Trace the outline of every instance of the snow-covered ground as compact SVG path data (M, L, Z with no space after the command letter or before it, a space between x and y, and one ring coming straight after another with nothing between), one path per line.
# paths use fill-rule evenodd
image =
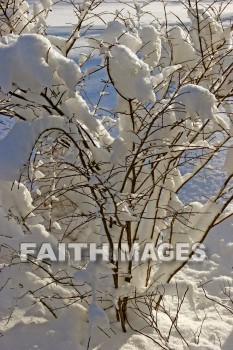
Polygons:
M65 30L64 27L70 26L75 23L75 16L72 10L72 6L61 3L56 5L55 11L50 14L48 20L48 24L53 27L60 30ZM132 7L133 1L124 1L124 3L128 3L128 7L124 5L119 1L105 0L103 4L99 6L97 13L106 13L104 18L107 22L113 19L115 15L116 10L121 11L123 8L125 12L132 11ZM179 17L182 21L187 22L187 11L184 7L180 5L179 0L169 0L164 3L168 3L167 4L166 8L168 15L169 24L172 25L177 22L177 17ZM159 0L152 3L146 7L147 12L151 13L155 16L162 21L164 21L164 10L163 3ZM223 17L226 20L231 18L233 14L233 4L230 4L227 9L227 10L223 12ZM95 20L95 27L103 27L102 21ZM150 21L153 19L151 15L144 15L144 21ZM199 3L211 3L211 0L204 0ZM31 0L32 3L35 0Z
M233 329L232 304L231 312L227 309L230 305L230 300L233 296L233 221L230 219L216 227L210 232L205 242L207 258L204 262L191 262L176 276L177 280L184 280L191 284L198 284L193 296L196 307L195 311L187 298L181 308L177 323L177 327L181 333L181 336L174 328L171 332L171 343L174 350L192 349L209 350L233 350ZM46 322L40 315L36 318L29 315L23 310L16 309L9 319L2 319L0 326L0 350L86 350L88 339L83 338L88 326L81 321L83 310L78 307L74 307L64 313L62 318ZM155 342L160 338L155 334L148 332L148 337L130 329L124 335L115 323L108 331L96 330L91 340L89 349L110 350L144 350L161 349ZM58 3L49 17L49 33L65 36L69 33L72 23L76 23L71 6ZM194 199L200 198L200 195L207 195L216 185L216 181L221 181L224 176L222 169L222 159L217 156L212 165L215 171L201 176L198 183L193 184L193 187L189 189L190 196ZM177 14L184 21L186 21L186 10L174 0L168 2L167 9L169 13L169 23L175 23ZM120 10L124 6L116 1L106 1L98 11L110 12L114 15L106 15L106 23L114 16L116 9ZM166 296L164 304L167 312L174 316L177 300L176 296ZM161 312L158 315L158 326L161 332L167 334L169 327L168 316ZM149 10L157 16L163 18L163 8L160 2L149 5ZM89 90L90 95L94 100L96 91L100 91L98 84L99 77L96 75L96 84L91 83ZM8 295L3 295L0 301L0 310L8 307ZM224 15L226 21L232 17L233 13L232 3ZM99 33L102 27L101 23L97 21L94 27L94 33ZM217 300L217 303L203 296L202 285L210 299ZM147 334L146 324L141 324L141 330ZM132 326L135 322L133 313L129 315ZM7 129L1 131L1 138L6 133ZM181 338L188 340L189 347ZM225 304L226 308L222 307L218 302ZM72 54L75 60L76 51Z

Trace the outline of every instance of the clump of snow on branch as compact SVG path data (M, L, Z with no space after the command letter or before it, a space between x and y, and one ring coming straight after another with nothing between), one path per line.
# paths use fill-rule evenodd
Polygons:
M13 85L22 89L30 88L31 90L39 92L43 87L50 87L55 74L62 80L71 91L75 90L76 85L81 77L81 73L79 68L73 61L62 56L54 49L48 39L47 39L41 35L29 34L17 36L10 36L6 37L6 40L2 39L0 45L0 77L0 85L1 89L4 93L8 93L13 87Z
M204 121L206 119L214 119L215 115L218 111L216 105L216 99L214 95L206 89L200 86L193 85L188 83L179 89L178 95L175 99L175 101L178 105L176 109L176 113L177 119L182 118L182 115L193 120L200 118Z
M113 46L111 50L110 49L111 56L109 59L109 72L112 80L116 89L120 95L127 99L135 99L135 98L139 101L144 101L148 100L152 102L156 99L152 88L152 84L150 75L150 71L148 65L141 60L127 48L122 45L118 46Z

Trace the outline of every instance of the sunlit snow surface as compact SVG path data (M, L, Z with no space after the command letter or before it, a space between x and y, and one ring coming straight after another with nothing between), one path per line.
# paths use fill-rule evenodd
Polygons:
M42 324L43 319L24 315L24 311L16 311L11 321L1 320L0 329L5 334L0 339L0 350L82 350L87 349L87 342L84 338L88 328L87 323L83 323L83 310L77 308L65 311L61 318ZM213 229L206 241L208 259L202 263L190 263L176 278L200 284L205 283L207 292L213 297L224 297L220 286L232 284L232 256L233 248L232 237L233 231L231 220ZM225 310L220 308L216 309L213 303L196 299L197 309L195 313L186 301L180 312L179 324L183 335L189 342L195 338L194 333L199 334L203 318L206 314L200 342L190 347L191 350L233 350L232 316ZM122 334L120 328L113 326L113 331L109 330L105 334L99 330L93 335L90 345L90 349L109 350L149 350L160 349L151 340L130 330L127 334ZM203 200L217 189L224 180L225 174L223 167L225 155L220 153L212 160L211 169L207 169L201 172L198 178L190 182L187 188L183 189L182 200ZM67 36L75 19L70 6L62 4L57 4L54 11L49 17L49 34ZM101 71L85 83L85 92L81 91L82 95L88 94L91 104L95 105L99 97L98 92L102 91L104 85L101 81L105 74ZM186 11L176 1L168 1L167 10L179 14L182 20L186 21ZM100 11L115 12L116 8L120 9L124 6L116 2L106 0ZM0 139L6 135L13 122L10 121L3 125L2 121L6 119L0 115ZM189 349L176 336L172 336L173 350L182 350ZM163 8L160 2L150 5L149 9L163 19ZM113 107L111 95L105 95L102 101L102 107L107 109ZM168 324L166 318L161 317L160 324L161 332L167 330ZM101 23L96 21L92 35L101 33ZM226 21L232 17L233 11L233 4L224 15ZM3 294L0 301L1 307L7 307L8 297ZM167 298L167 308L174 309L174 302L173 298ZM97 65L101 63L99 57L94 57L91 64ZM176 17L170 13L169 23L175 23ZM72 52L72 59L77 60L77 49ZM112 20L112 16L107 15L106 21ZM81 39L79 46L86 43Z

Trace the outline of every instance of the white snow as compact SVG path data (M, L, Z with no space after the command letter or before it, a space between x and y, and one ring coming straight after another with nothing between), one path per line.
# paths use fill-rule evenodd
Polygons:
M41 134L47 129L56 128L64 130L65 126L65 122L63 118L55 116L47 117L37 119L32 122L17 122L13 127L11 131L4 139L0 141L0 163L5 165L0 170L0 179L8 181L12 181L19 180L19 177L25 165L28 163L31 151ZM41 179L42 174L37 170L38 171Z
M148 25L143 25L141 29L140 30L139 34L143 44L141 50L142 57L144 62L148 64L152 69L156 67L160 59L161 53L161 42L160 33L156 30L154 26Z
M190 118L193 120L200 118L204 121L206 119L215 119L215 115L218 111L215 104L216 102L215 96L206 89L200 86L188 84L179 89L178 95L175 99L176 103L175 104L175 113L178 119Z
M114 192L119 196L118 217L121 223L139 220L126 201L128 197L128 183L123 194L116 190L122 181L120 173L112 180L108 172L108 162L115 166L121 166L129 148L137 138L129 136L132 127L129 115L129 100L133 100L130 107L135 108L135 101L155 103L154 87L166 86L166 81L183 66L193 67L197 59L196 52L191 44L192 39L197 49L201 48L196 36L197 26L194 17L189 13L192 23L190 37L178 26L168 32L175 49L166 55L159 32L154 26L148 25L150 16L146 15L138 31L131 31L132 21L128 20L125 25L112 19L121 12L122 2L105 1L98 12L112 12L106 16L108 23L99 34L91 36L89 40L103 55L108 65L109 73L116 90L119 94L116 109L120 116L117 124L120 134L115 138L105 129L92 110L76 90L76 85L83 77L78 65L72 60L62 56L67 47L64 38L53 35L47 37L31 34L16 35L12 34L0 39L0 86L5 95L10 91L29 87L32 93L40 92L54 82L68 86L68 99L60 106L65 117L52 116L33 119L34 115L24 114L28 121L16 122L11 131L0 143L0 218L1 222L0 243L1 248L0 267L1 276L0 297L0 350L83 350L88 348L92 350L151 350L163 348L173 350L197 349L202 350L232 350L233 334L233 325L230 296L233 291L232 274L232 218L215 226L205 240L207 259L202 262L189 262L171 284L158 284L157 293L164 294L162 306L157 315L146 307L144 295L136 301L143 306L145 320L136 318L137 304L133 303L128 315L127 333L123 334L119 324L115 322L115 310L108 307L109 299L134 294L134 286L122 283L118 291L111 288L106 277L111 276L114 267L90 263L80 269L74 266L74 289L69 289L55 283L50 284L49 273L59 278L62 268L47 265L48 273L35 266L29 268L23 264L15 264L7 258L9 246L16 250L19 243L28 241L40 243L51 242L54 250L65 229L69 229L65 217L60 221L52 221L50 229L44 226L44 217L51 215L49 205L43 217L30 215L34 208L32 195L43 196L43 188L35 187L31 194L25 185L15 182L25 170L35 143L42 133L49 129L65 130L72 135L76 130L67 124L73 119L84 129L87 146L85 153L92 165L100 164L98 170L87 179L85 175L73 177L71 185L78 187L81 183L85 189L72 193L63 179L59 184L65 191L64 214L77 216L72 223L73 239L100 237L103 231L101 220L97 218L90 227L83 225L83 231L74 231L84 221L83 214L99 214L89 191L89 186L99 185L101 181L112 181ZM227 125L219 116L214 95L202 86L188 84L178 90L172 108L162 120L164 130L159 141L155 130L161 125L161 118L157 121L149 139L152 145L162 145L161 155L178 129L172 135L167 132L176 121L186 121L191 132L208 118L218 124L219 130ZM208 224L209 214L217 213L222 204L212 203L213 197L204 205L197 200L185 205L175 193L186 177L176 168L167 175L161 203L169 202L170 209L178 212L185 210L183 218L196 225L193 231L183 232L184 224L179 219L175 220L173 241L198 239L199 231ZM209 187L217 188L225 176L223 165L224 161L220 155L211 164L213 171L206 180L202 179L190 185L188 196L199 195ZM214 48L225 38L229 39L229 30L225 33L209 12L200 12L203 19L205 50L211 50L209 29L214 30ZM49 22L55 35L65 17L67 27L76 20L69 6L57 3L55 16L49 14ZM18 24L17 34L28 21L27 5L25 1L16 0L17 9L24 13L22 22ZM33 171L34 180L43 181L46 164L40 159ZM177 5L176 1L169 1L167 7L186 21L187 11ZM190 149L214 149L208 140L198 139L190 144ZM110 195L104 203L105 214L109 219L114 217L115 207ZM233 175L233 149L229 148L225 163L225 169L228 175ZM34 7L34 13L51 10L51 0L43 0ZM163 17L162 3L149 3L146 8ZM77 154L71 146L63 159L75 163ZM92 301L88 304L79 298L78 288L82 284L83 295L89 295ZM46 306L51 304L58 306L59 318L55 319ZM155 69L161 56L162 49L162 59L170 62L159 72ZM154 330L148 327L147 320L148 311L154 313ZM44 24L44 13L35 25L30 26L31 33ZM139 282L145 279L145 269L134 270ZM152 222L150 218L141 229L145 238ZM231 75L221 91L231 91ZM204 296L202 286L210 298L228 306L224 308ZM184 137L174 151L178 151L187 145ZM205 218L192 217L190 213L205 212ZM177 303L185 297L176 321ZM142 14L141 2L134 1L138 14ZM0 29L9 33L9 27L0 20ZM91 3L85 0L82 5L83 14ZM130 199L130 203L137 201L140 197L136 192ZM156 330L157 326L168 341L162 340ZM112 231L114 239L120 233L113 225ZM104 298L97 301L95 296L100 290ZM48 199L57 203L61 199L54 195ZM69 199L76 209L69 213ZM153 201L146 211L149 218L152 210ZM42 300L39 291L48 286ZM166 211L159 207L159 215L166 216ZM64 304L61 308L57 299L59 294ZM175 15L168 14L170 23L175 20ZM135 55L140 50L144 62ZM84 63L85 59L80 53L79 64ZM166 171L165 166L155 169L159 172ZM158 271L167 274L166 265ZM23 296L33 286L34 292ZM102 26L102 22L97 20L94 26ZM160 152L159 147L154 147L152 152ZM68 281L65 273L60 281ZM131 10L132 2L128 1L128 9ZM145 181L145 188L150 186L150 182ZM55 162L51 155L50 165ZM77 45L84 44L81 38ZM98 85L92 87L99 92ZM28 307L36 302L35 308ZM188 340L188 346L181 338ZM91 76L92 70L85 71ZM154 230L159 232L162 225ZM233 9L230 4L229 15ZM155 104L154 111L160 107ZM147 46L147 40L153 41ZM105 97L104 91L100 96Z
M101 42L105 44L106 45L114 44L119 41L119 44L124 45L129 48L132 52L136 53L139 49L141 47L142 43L137 33L129 33L127 32L127 28L120 22L116 20L117 21L112 21L108 22L106 29L99 35L93 37L89 39L89 41L90 45L99 48L99 46Z
M112 58L109 58L109 72L116 90L126 99L136 99L139 101L144 101L148 100L152 102L155 101L155 96L152 88L152 84L150 76L150 70L148 65L141 60L126 47L122 45L117 46L113 46L110 50Z
M29 87L32 91L39 91L43 89L43 87L50 87L54 72L56 72L64 81L69 88L74 91L77 83L81 77L81 72L78 66L73 61L62 56L52 47L50 41L43 36L32 34L19 35L21 36L11 35L8 36L8 42L0 42L0 85L1 89L5 94L16 87L24 89Z

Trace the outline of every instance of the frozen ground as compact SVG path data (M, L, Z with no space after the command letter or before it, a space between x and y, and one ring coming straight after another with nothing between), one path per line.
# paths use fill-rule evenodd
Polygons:
M231 292L233 297L233 239L233 232L232 219L228 221L214 228L210 233L205 242L207 257L206 261L197 263L191 263L177 276L177 280L184 280L197 285L195 296L196 309L194 311L187 300L182 306L178 322L178 327L181 331L183 337L188 340L189 347L182 341L178 333L173 330L171 334L171 342L174 350L192 349L209 350L233 350L233 318L231 313L221 306L203 297L201 285L203 285L208 295L213 299L229 305L229 298L226 294ZM68 311L64 311L63 317L57 320L46 321L41 317L36 318L26 314L25 310L16 309L11 319L2 319L0 325L0 350L82 350L87 349L87 339L83 338L87 328L80 320L81 310L75 307ZM145 350L160 349L154 341L129 329L128 334L123 334L117 325L112 325L112 329L105 333L97 330L91 340L90 349L109 350ZM221 171L222 165L222 157L217 157L212 165L215 171L201 176L198 183L189 188L189 194L194 200L207 193L217 185L217 181L221 181L225 174ZM71 26L75 21L72 10L68 5L58 4L49 17L50 33L65 36L69 33ZM178 5L176 1L168 1L168 10L177 14L185 21L186 13L184 9ZM122 5L115 1L106 1L100 11L113 12L117 9L121 9ZM162 333L169 329L168 317L161 313L158 323ZM95 83L89 86L89 92L94 104L96 96L96 91L100 91L98 75ZM167 309L174 313L175 311L176 297L166 297L165 304ZM150 10L159 17L163 18L163 9L160 2L150 6ZM8 296L4 295L0 301L0 310L8 307ZM227 21L233 14L233 4L224 15ZM96 22L93 32L98 33L101 29L101 23ZM171 13L168 21L172 24L177 18ZM8 131L4 126L1 133L1 138ZM129 315L132 323L134 322L133 315ZM150 333L151 338L157 339L155 335ZM111 16L107 15L106 21L110 20ZM76 51L72 55L76 60ZM106 101L107 106L110 101Z
M56 11L49 16L48 22L50 26L61 28L59 24L63 23L63 26L69 26L73 23L75 23L75 17L72 11L72 6L65 5L61 3L61 4L56 5ZM133 1L123 1L128 3L128 7L122 4L118 1L105 0L103 4L99 7L98 12L101 13L105 12L106 14L104 18L106 22L112 19L115 14L115 10L121 10L125 7L125 11L132 11L132 8L131 8ZM169 24L177 23L177 15L182 21L186 21L187 19L186 9L181 6L180 5L178 0L167 0L167 8ZM157 17L162 20L164 20L164 11L163 6L161 1L157 1L146 7L147 11L150 12ZM226 20L232 17L233 11L233 5L232 3L224 13L223 16ZM100 21L95 21L95 27L102 27L103 23ZM152 19L150 15L144 17L144 20L147 21ZM204 0L203 3L209 3L212 1Z

